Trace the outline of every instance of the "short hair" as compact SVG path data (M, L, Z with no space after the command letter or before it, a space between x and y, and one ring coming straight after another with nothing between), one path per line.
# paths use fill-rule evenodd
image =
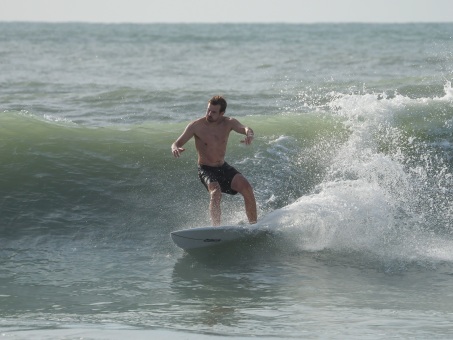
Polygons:
M227 103L225 99L221 96L219 95L215 95L217 96L214 96L207 102L213 105L220 105L220 112L224 112L226 111Z

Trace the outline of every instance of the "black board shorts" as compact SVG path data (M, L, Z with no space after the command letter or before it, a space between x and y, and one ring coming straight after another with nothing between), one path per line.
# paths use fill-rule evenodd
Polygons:
M218 167L214 167L205 165L198 165L198 174L199 178L207 190L208 188L208 184L214 182L218 182L221 188L221 192L233 195L237 195L237 192L231 188L231 183L233 179L236 174L240 174L241 173L234 168L225 162L222 166Z

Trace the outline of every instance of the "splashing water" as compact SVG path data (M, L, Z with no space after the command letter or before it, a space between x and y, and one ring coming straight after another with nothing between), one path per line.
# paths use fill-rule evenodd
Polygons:
M297 201L263 218L263 224L275 227L289 237L296 248L310 251L327 249L350 252L359 252L385 260L424 261L453 261L452 223L453 219L452 196L453 179L451 165L452 145L451 134L448 130L453 115L451 109L453 96L450 81L444 86L445 96L441 97L412 99L398 94L391 98L382 95L370 94L336 95L329 105L332 114L344 118L343 123L350 133L348 140L341 146L329 166L329 170L321 184L309 195L300 197ZM426 125L414 126L405 124L405 120L419 118L423 122L429 122L430 128L426 132Z

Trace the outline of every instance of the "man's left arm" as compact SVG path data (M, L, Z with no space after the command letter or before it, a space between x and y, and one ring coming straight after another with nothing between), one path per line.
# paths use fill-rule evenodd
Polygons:
M234 119L232 119L232 129L236 132L242 134L243 134L247 137L245 139L240 142L242 143L246 143L244 144L249 145L251 144L254 137L254 133L252 129L249 127L242 125L238 120Z

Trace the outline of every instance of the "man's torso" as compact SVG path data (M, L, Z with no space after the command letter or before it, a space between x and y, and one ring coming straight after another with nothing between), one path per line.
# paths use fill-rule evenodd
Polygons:
M229 135L232 129L231 124L231 120L227 117L223 117L222 122L210 123L206 122L206 118L201 118L195 122L195 143L198 154L198 163L201 164L211 166L220 166L224 163L224 159L226 152L227 144Z

